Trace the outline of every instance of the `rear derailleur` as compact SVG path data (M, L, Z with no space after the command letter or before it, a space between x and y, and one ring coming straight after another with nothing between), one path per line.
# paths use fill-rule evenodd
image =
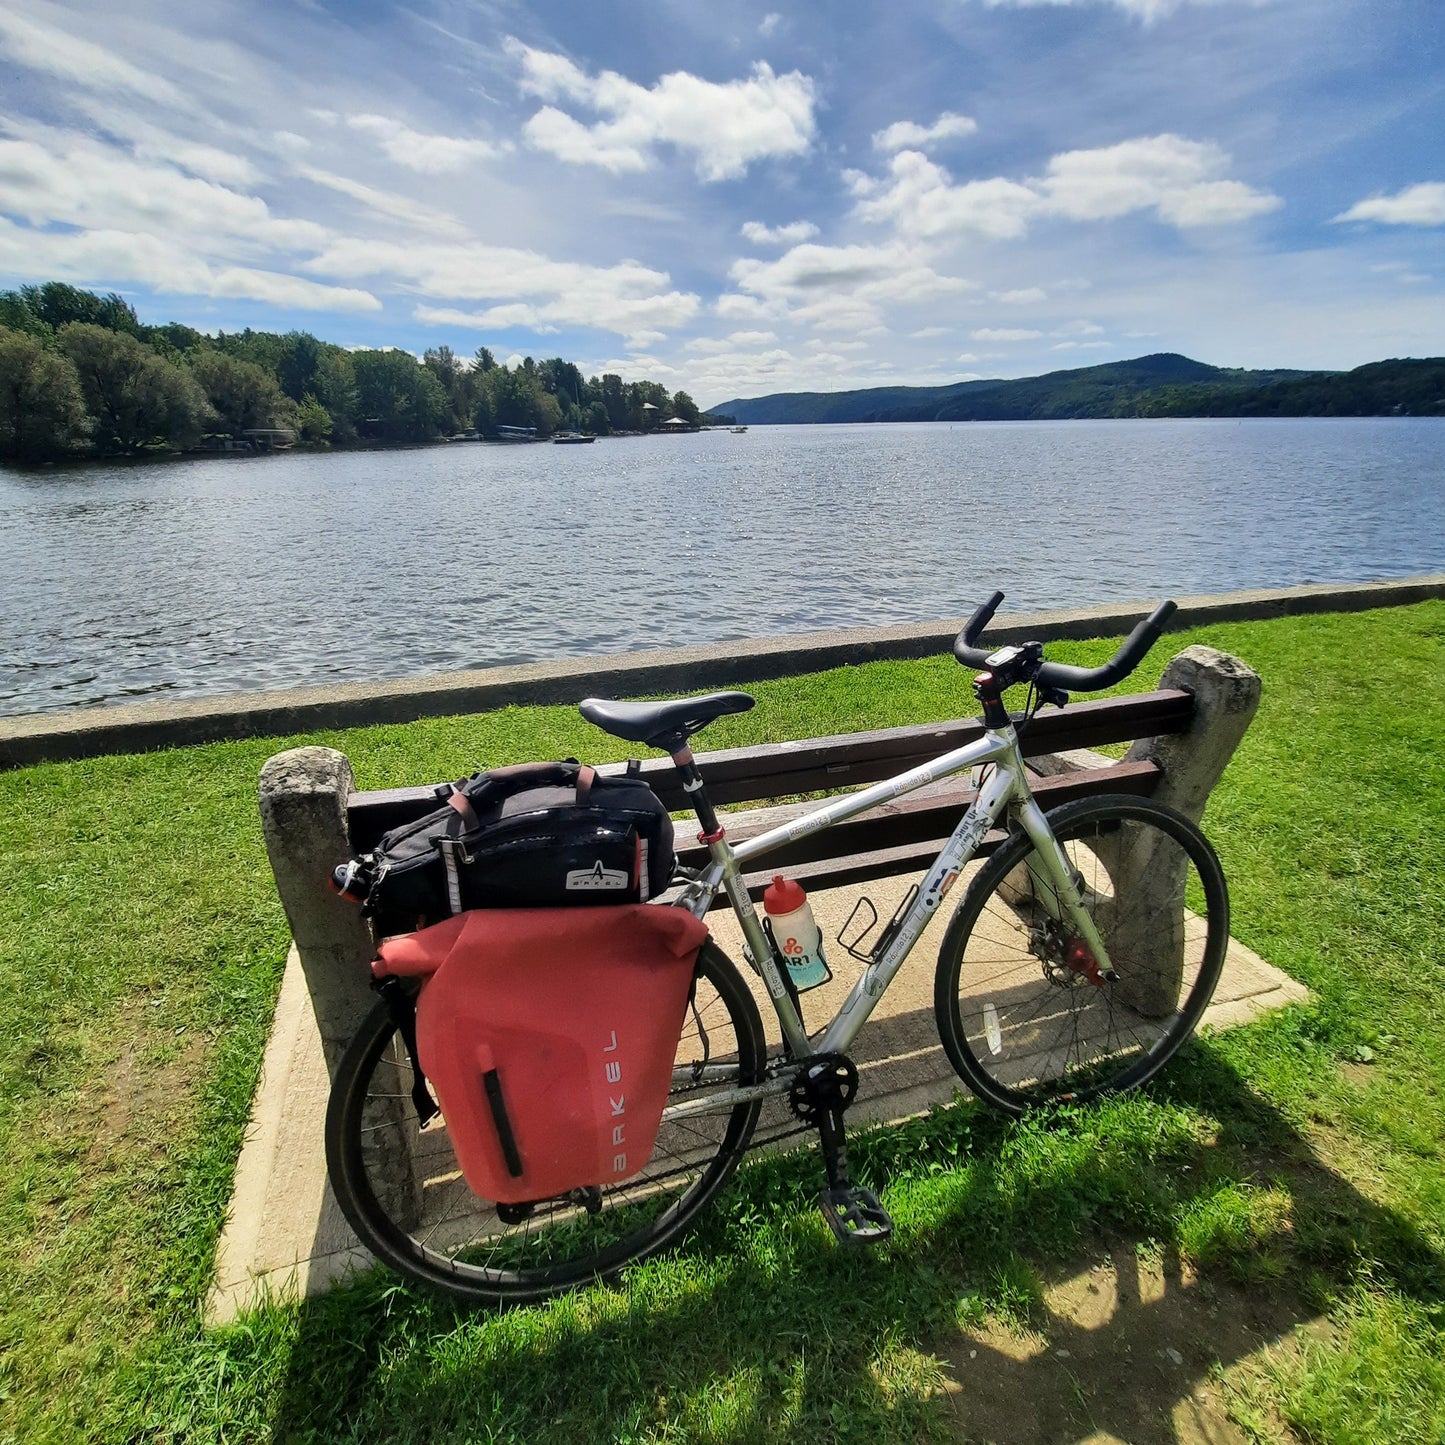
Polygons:
M818 1127L828 1186L818 1197L818 1206L838 1241L851 1244L875 1243L886 1239L892 1232L893 1222L874 1192L864 1187L851 1185L848 1175L843 1116L856 1095L859 1079L857 1068L844 1054L826 1053L810 1058L792 1082L788 1097L789 1106L798 1120Z

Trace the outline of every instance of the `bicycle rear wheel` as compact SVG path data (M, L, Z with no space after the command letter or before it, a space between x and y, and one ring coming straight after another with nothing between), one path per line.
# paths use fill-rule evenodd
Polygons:
M699 955L694 1005L688 1009L675 1058L673 1087L651 1159L640 1173L617 1185L519 1207L498 1206L471 1193L460 1172L441 1117L420 1130L411 1100L413 1070L385 1006L373 1009L343 1058L332 1087L326 1126L327 1167L341 1209L365 1246L401 1275L474 1303L501 1305L539 1300L617 1271L673 1241L722 1186L748 1146L760 1103L733 1103L675 1118L676 1106L761 1080L765 1061L764 1037L754 998L732 963L710 942Z
M1149 799L1107 795L1062 806L1047 818L1073 868L1116 977L1108 979L1070 923L1026 834L1015 834L974 878L946 933L935 978L935 1011L943 1045L956 1070L985 1101L1010 1115L1049 1101L1070 1100L1137 1087L1158 1072L1194 1030L1218 982L1229 937L1227 888L1217 857L1202 833L1184 815Z

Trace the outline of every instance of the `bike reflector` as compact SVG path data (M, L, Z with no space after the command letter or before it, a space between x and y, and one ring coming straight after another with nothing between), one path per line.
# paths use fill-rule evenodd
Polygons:
M425 977L416 1008L417 1060L434 1087L463 1176L477 1196L503 1205L540 1201L583 1188L612 1186L638 1173L650 1160L671 1084L673 1064L705 925L685 910L652 904L587 909L470 910L429 928L382 943L375 973Z

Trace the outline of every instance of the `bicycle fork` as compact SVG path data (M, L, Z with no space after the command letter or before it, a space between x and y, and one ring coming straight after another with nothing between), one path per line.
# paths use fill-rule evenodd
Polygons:
M1021 797L1017 797L1009 810L1034 846L1025 864L1034 882L1034 896L1053 920L1081 941L1088 954L1065 960L1068 966L1098 984L1117 978L1105 945L1092 916L1085 905L1086 882L1072 864L1049 826L1045 814L1025 786L1020 784Z

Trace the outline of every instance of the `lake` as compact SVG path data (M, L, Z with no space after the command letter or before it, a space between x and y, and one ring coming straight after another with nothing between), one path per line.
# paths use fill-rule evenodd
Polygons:
M767 428L600 441L591 446L464 444L389 452L306 454L0 472L0 715L143 699L298 686L821 629L961 617L997 586L1020 609L1406 575L1445 569L1445 419L1349 419L1105 421Z

